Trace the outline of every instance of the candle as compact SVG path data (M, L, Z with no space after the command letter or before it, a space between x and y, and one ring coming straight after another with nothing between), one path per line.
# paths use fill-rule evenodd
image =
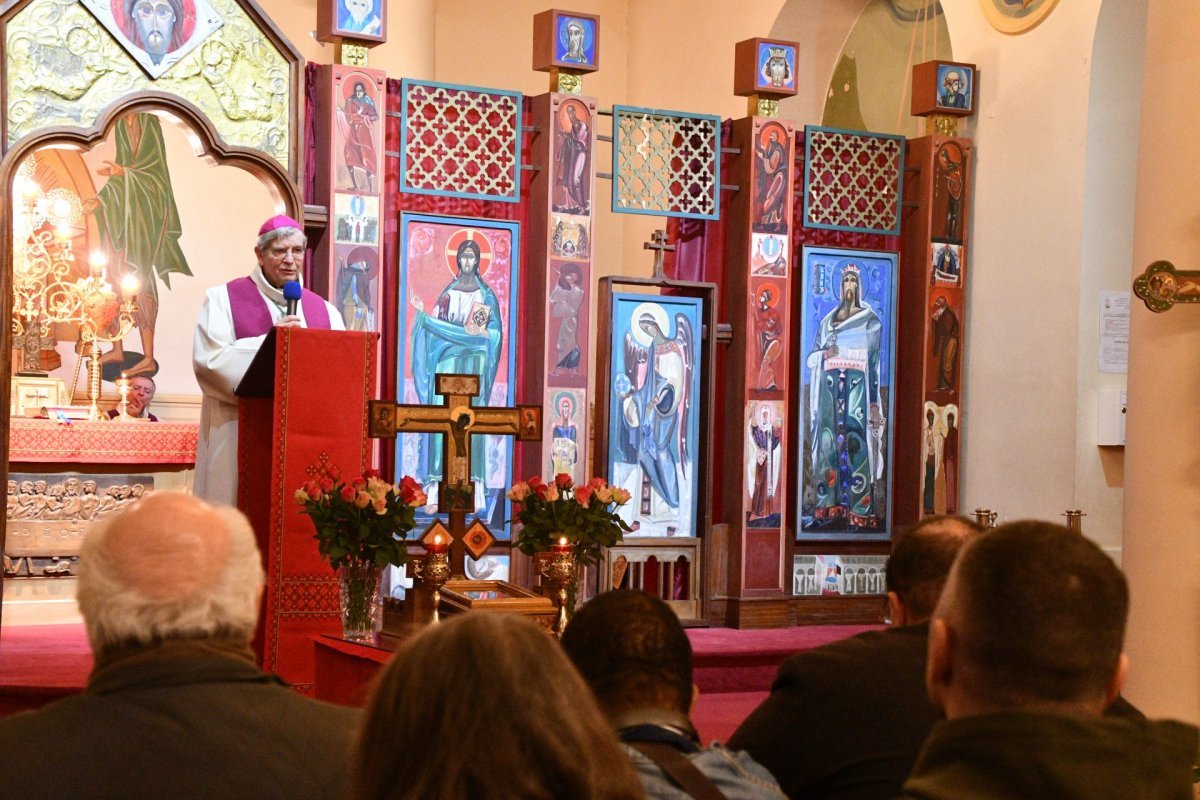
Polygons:
M572 548L566 537L560 537L557 543L551 546L551 552L557 554L569 554Z
M444 537L439 533L435 533L431 541L426 544L426 549L429 554L437 554L446 553L449 544L444 541Z
M121 288L124 296L136 298L139 287L139 280L134 274L128 274L121 279Z

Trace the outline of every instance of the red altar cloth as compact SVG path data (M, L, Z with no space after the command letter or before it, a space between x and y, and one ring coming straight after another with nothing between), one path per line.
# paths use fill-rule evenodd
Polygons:
M46 419L15 418L10 419L9 462L59 462L125 464L194 464L198 434L198 423L77 421L66 424Z

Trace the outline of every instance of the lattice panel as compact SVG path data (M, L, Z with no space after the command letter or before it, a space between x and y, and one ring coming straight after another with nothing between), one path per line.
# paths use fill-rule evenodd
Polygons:
M520 170L522 97L520 93L409 80L402 81L403 114L401 124L401 149L403 154L399 189L404 192L516 202L520 200Z
M804 226L834 230L899 234L903 176L904 137L810 126L806 127L805 146Z
M651 214L688 218L715 219L719 217L720 153L720 118L715 116L694 115L618 106L614 106L613 176L614 184L612 207L613 212Z

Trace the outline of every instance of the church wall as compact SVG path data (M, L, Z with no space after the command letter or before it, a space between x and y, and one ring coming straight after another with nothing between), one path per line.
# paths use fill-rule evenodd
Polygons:
M1017 37L996 32L980 12L977 0L944 1L956 60L979 65L979 112L969 133L976 142L975 202L969 247L973 278L968 288L964 367L963 508L986 506L999 511L1000 521L1031 517L1054 519L1076 502L1077 355L1082 254L1085 151L1093 32L1101 0L1062 3L1037 27ZM1118 520L1097 517L1086 520L1089 534L1111 549L1120 545Z
M1200 722L1200 526L1196 525L1200 508L1200 427L1197 423L1197 388L1200 384L1200 360L1197 356L1200 307L1178 304L1165 313L1153 314L1136 298L1132 316L1127 435L1124 565L1132 586L1132 604L1127 645L1131 667L1127 696L1150 715L1163 715ZM1200 104L1191 96L1175 92L1182 76L1194 75L1200 67L1200 7L1190 3L1149 0L1143 92L1146 99L1163 97L1169 91L1183 102L1148 104L1141 119L1131 278L1155 260L1169 260L1181 269L1197 269L1200 250L1200 229L1197 225L1196 185L1200 185L1200 145L1194 133L1200 126Z
M1120 560L1125 460L1124 447L1097 446L1098 393L1103 390L1124 391L1128 375L1099 372L1099 327L1100 321L1099 292L1130 291L1129 266L1132 260L1134 203L1145 40L1146 9L1144 3L1108 2L1102 6L1096 29L1089 111L1079 306L1075 505L1089 514L1083 521L1084 531Z

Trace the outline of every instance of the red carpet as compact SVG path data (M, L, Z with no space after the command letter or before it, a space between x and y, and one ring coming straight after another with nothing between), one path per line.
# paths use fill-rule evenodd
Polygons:
M695 680L701 692L692 716L704 742L724 741L765 695L780 663L791 654L862 632L878 626L802 626L792 628L764 630L739 630L719 628L697 628L686 631L693 645ZM0 716L36 707L82 690L93 661L82 625L12 626L0 629ZM344 687L322 693L319 675L317 695L346 702L361 702L361 685L379 664L372 659L350 661L349 652L360 646L339 643L338 654L347 656L346 662L332 664L330 668L342 673Z

